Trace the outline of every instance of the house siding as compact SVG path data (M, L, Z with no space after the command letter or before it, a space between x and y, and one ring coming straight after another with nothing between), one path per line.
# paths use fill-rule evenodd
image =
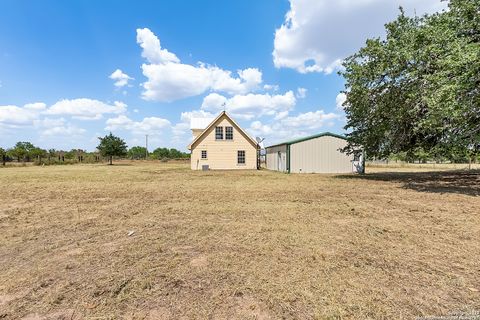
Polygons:
M202 165L208 165L210 169L216 170L239 169L257 169L257 149L241 131L226 116L222 116L202 137L191 146L191 170L202 170ZM215 126L233 126L233 140L225 140L225 131L224 134L224 140L215 140ZM245 164L237 164L237 151L245 150ZM207 150L207 159L201 159L201 150Z
M354 171L352 163L353 159L353 155L348 155L339 151L347 145L347 141L343 139L331 136L324 136L300 142L290 145L290 172L295 173L349 173Z
M287 145L280 145L278 146L277 146L266 148L266 168L270 170L280 171L283 172L287 172ZM279 154L280 152L280 156L279 158Z

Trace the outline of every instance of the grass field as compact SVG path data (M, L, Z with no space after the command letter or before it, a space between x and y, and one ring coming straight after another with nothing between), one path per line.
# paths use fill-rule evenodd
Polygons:
M457 311L480 310L480 172L441 171L383 172L386 168L372 168L366 176L290 175L267 171L226 172L191 172L185 164L145 163L123 163L114 166L92 165L0 168L0 319L315 319L411 319L419 316L444 315Z

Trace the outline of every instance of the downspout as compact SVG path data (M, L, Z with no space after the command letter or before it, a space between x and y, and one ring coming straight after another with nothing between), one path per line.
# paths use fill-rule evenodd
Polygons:
M267 160L268 154L267 148L265 148L265 167L268 171L269 170L268 165L266 164L268 164Z

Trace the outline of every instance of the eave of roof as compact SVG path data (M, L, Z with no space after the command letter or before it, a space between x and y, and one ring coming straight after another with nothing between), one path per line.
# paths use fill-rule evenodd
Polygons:
M321 137L325 136L329 136L347 140L345 136L328 132L325 132L321 133L297 139L284 142L269 146L266 147L266 149L283 145L290 145L301 142Z

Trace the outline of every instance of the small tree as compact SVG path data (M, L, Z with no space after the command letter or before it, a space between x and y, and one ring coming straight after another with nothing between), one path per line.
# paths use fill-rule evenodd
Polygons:
M154 150L152 154L153 158L158 159L166 159L170 157L170 152L168 148L158 148Z
M174 148L173 148L169 150L169 158L174 159L178 159L182 158L182 152Z
M13 148L9 151L12 156L17 158L20 163L21 159L29 161L30 159L31 153L35 148L35 147L32 143L28 142L17 142Z
M47 152L46 150L36 147L30 151L30 157L34 158L39 164L42 162L42 158L43 158L46 156Z
M147 150L145 147L139 146L134 146L128 150L128 157L131 159L139 159L146 158Z
M2 161L3 166L5 166L6 162L6 151L2 148L0 148L0 157Z
M125 142L121 138L117 137L111 133L104 137L99 137L100 143L97 147L102 156L109 157L109 164L112 166L113 156L125 156L127 153L127 146Z
M47 154L48 158L48 162L50 163L51 162L51 158L55 158L57 155L57 151L54 149L49 149Z

